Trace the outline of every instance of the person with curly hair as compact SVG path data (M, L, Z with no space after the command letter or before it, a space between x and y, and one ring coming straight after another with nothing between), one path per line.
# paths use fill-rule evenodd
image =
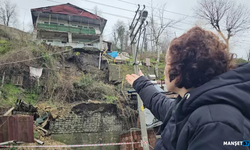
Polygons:
M163 122L158 133L160 137L156 142L154 150L245 150L250 148L242 145L242 140L250 140L250 64L248 63L236 66L227 50L227 46L219 40L219 37L214 34L199 27L194 27L186 33L172 41L166 55L165 78L165 82L168 90L179 95L177 99L170 99L165 95L158 92L150 80L143 76L140 70L140 77L134 74L126 76L127 82L131 84L137 92L141 98L145 107L149 109L155 117ZM225 142L229 143L228 146Z

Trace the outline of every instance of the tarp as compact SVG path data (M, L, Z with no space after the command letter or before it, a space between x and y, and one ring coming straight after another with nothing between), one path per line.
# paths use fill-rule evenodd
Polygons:
M116 58L118 56L118 52L117 51L113 51L113 52L107 54L114 58Z
M30 76L37 78L40 78L42 74L43 68L36 68L30 67Z

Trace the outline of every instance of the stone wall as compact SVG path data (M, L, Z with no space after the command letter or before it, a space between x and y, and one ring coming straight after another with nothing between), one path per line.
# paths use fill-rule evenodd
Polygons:
M73 107L71 111L66 117L57 119L57 120L51 122L50 127L50 131L53 133L80 133L78 132L87 133L111 132L120 132L129 128L125 126L124 119L119 115L121 115L119 111L119 110L115 104L103 103L82 103Z
M57 141L59 141L68 145L88 144L92 144L109 143L118 143L120 138L120 136L119 132L106 132L104 133L77 133L59 134L52 134L52 138ZM87 147L75 148L71 148L74 150L120 150L120 146L114 146L110 145L112 146L103 146Z
M119 116L119 112L117 109L116 105L112 104L104 104L82 103L72 108L71 112L67 117L58 119L50 123L50 130L53 134L52 133L52 138L57 141L59 141L68 145L88 144L109 143L118 143L120 139L120 134L128 129L126 125L124 120ZM119 150L119 146L99 146L97 147L84 147L85 150ZM82 147L77 149L83 149Z
M124 129L123 125L124 125L123 121L116 116L116 115L108 113L95 113L90 116L87 116L83 114L71 114L66 117L67 118L62 118L55 121L50 124L50 129L52 133L78 133L80 132L85 133L89 133L108 132L121 131Z

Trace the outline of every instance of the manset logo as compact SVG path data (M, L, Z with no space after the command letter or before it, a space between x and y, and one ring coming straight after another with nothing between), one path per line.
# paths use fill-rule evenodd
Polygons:
M250 145L249 140L245 140L241 141L223 141L223 145L227 145L236 146L249 146Z

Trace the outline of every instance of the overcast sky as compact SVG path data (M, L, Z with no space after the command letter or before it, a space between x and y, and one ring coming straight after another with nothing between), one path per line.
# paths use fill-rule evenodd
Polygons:
M134 0L69 0L23 0L10 0L18 5L18 17L21 23L20 22L19 28L22 29L29 30L31 23L31 16L30 9L66 3L70 3L77 6L90 11L96 6L103 12L102 15L103 18L107 19L107 24L105 28L104 35L104 40L110 40L113 25L118 21L116 20L121 20L128 24L131 20L127 18L133 18L135 13L134 12L137 8L137 6L130 3L135 3L143 5L150 6L151 0ZM194 13L193 9L196 5L199 0L152 0L154 6L159 7L166 3L166 10L163 17L176 20L183 19L183 21L177 24L175 28L169 28L168 31L172 37L179 36L185 32L197 23L203 25L204 22L194 17ZM231 47L234 52L237 53L239 58L246 58L246 51L250 49L250 32L241 34L231 40ZM237 3L242 3L250 9L250 0L237 0ZM112 8L107 6L101 5L96 3L106 4L106 5L118 7L123 9ZM203 26L210 30L211 30L210 26ZM147 6L146 9L151 10ZM120 16L113 16L118 15Z

